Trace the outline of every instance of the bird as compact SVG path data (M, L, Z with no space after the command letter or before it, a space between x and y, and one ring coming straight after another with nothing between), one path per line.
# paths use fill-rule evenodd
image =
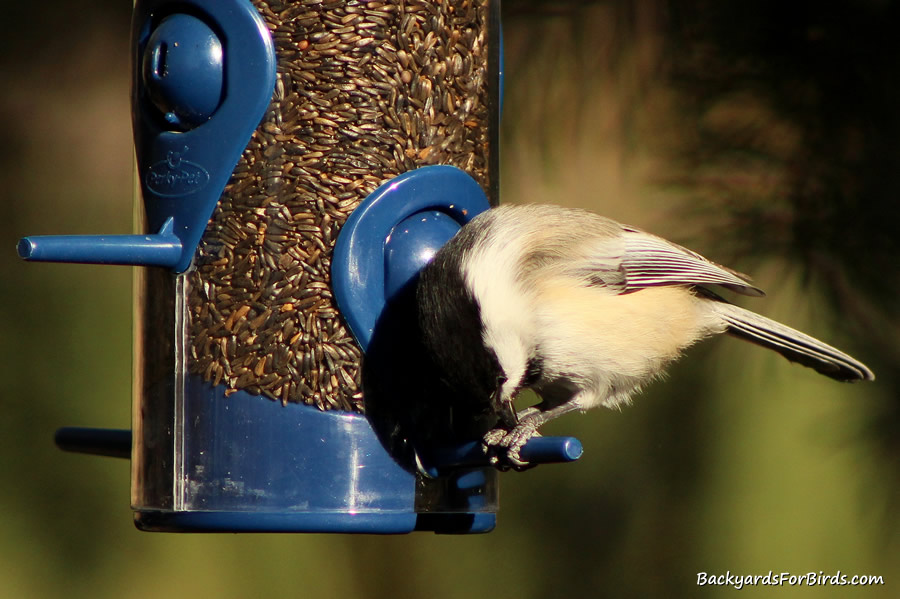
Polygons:
M723 333L760 345L838 381L875 380L868 366L822 341L725 300L717 292L719 288L747 296L765 296L747 275L718 264L682 246L642 230L581 209L545 204L510 204L489 209L469 221L424 265L415 287L415 308L422 345L445 385L464 401L496 417L480 442L491 463L499 469L528 469L519 452L545 423L570 412L625 405L650 382L660 377L686 348L707 337ZM541 402L517 412L513 400L524 389L534 390Z

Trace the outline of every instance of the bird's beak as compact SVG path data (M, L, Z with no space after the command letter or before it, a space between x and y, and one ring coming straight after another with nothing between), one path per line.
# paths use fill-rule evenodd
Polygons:
M495 413L499 415L500 424L505 429L510 430L518 424L518 417L511 398L504 400L502 396L502 390L505 379L500 378L498 382L497 386L491 398L491 404Z

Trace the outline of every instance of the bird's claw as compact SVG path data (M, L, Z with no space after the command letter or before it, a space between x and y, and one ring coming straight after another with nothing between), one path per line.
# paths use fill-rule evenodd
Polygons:
M488 431L482 438L483 450L489 457L489 463L500 471L505 471L511 468L520 471L528 469L534 466L521 458L520 451L531 438L540 436L537 430L540 423L535 419L520 419L520 423L510 430L499 428Z

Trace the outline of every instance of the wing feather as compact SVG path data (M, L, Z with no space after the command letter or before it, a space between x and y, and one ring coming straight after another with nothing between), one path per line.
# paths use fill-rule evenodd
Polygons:
M614 293L625 293L649 287L673 285L717 285L748 296L764 296L764 292L752 284L748 276L715 263L684 247L643 231L585 211L554 206L530 205L514 208L500 208L489 211L520 231L517 237L528 238L529 251L521 262L518 277L527 282L549 269L581 279L588 285L607 288ZM571 226L577 220L581 226Z
M623 231L625 250L622 260L626 281L626 291L662 285L718 285L738 293L751 296L764 296L764 292L751 284L749 277L723 266L719 265L688 249L663 239L636 229L625 227Z

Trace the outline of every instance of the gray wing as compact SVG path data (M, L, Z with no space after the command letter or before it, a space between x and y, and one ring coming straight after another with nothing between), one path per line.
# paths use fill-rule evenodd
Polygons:
M589 212L552 206L533 205L510 209L501 208L490 211L507 218L516 217L528 236L535 242L532 249L521 263L520 278L527 280L546 270L561 270L584 281L588 285L603 287L615 293L625 293L649 287L672 285L718 285L739 293L752 296L764 296L763 292L751 284L749 277L708 260L699 254L664 239ZM571 226L577 220L581 226Z
M624 251L621 264L625 275L625 290L630 291L648 287L670 285L718 285L738 293L751 296L764 296L764 292L750 283L749 277L715 263L692 251L661 238L630 227L623 227Z

